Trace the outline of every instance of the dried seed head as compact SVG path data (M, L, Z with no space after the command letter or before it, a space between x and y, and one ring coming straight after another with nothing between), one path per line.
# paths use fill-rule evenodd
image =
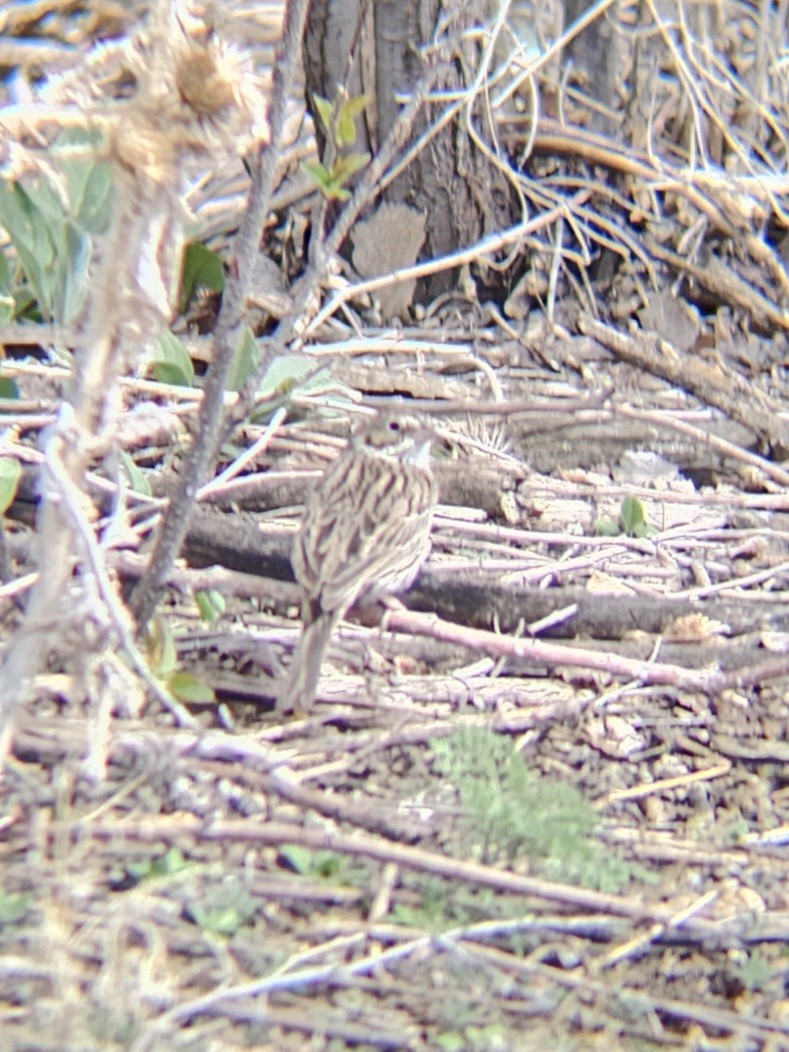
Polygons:
M112 126L110 140L110 153L123 167L138 176L142 175L155 184L173 184L175 168L175 142L164 131L135 119L129 121L118 121Z
M199 118L215 119L226 115L232 107L245 108L241 86L239 57L227 48L221 48L211 39L204 43L189 42L176 58L175 80L180 97Z

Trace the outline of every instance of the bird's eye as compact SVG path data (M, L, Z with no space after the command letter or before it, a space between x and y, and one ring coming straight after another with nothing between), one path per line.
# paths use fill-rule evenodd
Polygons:
M396 420L391 420L388 425L390 431L395 433L399 432L400 428L400 423Z

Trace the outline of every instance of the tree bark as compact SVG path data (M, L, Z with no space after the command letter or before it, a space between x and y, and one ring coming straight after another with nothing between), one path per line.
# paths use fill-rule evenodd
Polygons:
M398 100L416 90L428 61L440 61L445 69L438 88L452 90L465 89L477 70L473 55L462 54L461 30L474 21L475 3L437 0L311 0L304 46L304 61L309 103L316 93L333 100L341 84L350 96L366 94L371 100L359 147L374 151L393 128L403 104ZM440 258L514 221L513 192L503 175L474 146L463 125L458 116L438 131L410 164L382 193L380 200L407 204L426 217L426 234L420 258ZM417 299L425 303L455 287L456 272L449 270L431 276L417 287ZM436 123L446 107L446 102L427 103L417 120L411 142L416 141Z

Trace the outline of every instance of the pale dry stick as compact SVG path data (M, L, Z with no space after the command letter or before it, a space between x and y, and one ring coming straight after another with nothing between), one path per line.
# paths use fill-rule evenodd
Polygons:
M494 114L501 109L509 98L518 91L524 82L528 83L530 96L529 103L525 108L527 112L533 116L529 128L525 144L519 152L519 163L522 163L532 155L541 117L540 96L537 79L532 70L527 67L522 69L506 91L492 100L491 110Z
M471 343L447 343L409 338L404 335L393 333L355 339L350 339L333 343L319 343L311 344L308 349L311 357L333 356L348 356L372 354L387 354L421 355L429 352L438 356L460 356L464 358L472 353Z
M789 492L763 494L755 493L688 493L660 491L658 499L656 490L645 487L618 485L610 485L605 488L605 495L610 498L632 496L649 501L660 500L661 503L676 503L680 504L745 508L756 510L783 511L789 509ZM536 494L546 493L584 497L597 497L601 491L600 487L592 484L562 482L553 487L543 485L530 487L530 491ZM572 543L584 544L594 539L586 537L573 536Z
M537 586L546 580L565 579L571 574L592 570L600 564L608 566L617 554L621 554L621 547L612 542L611 547L604 547L594 553L590 552L560 561L551 561L547 564L533 569L506 569L497 578L497 584L504 586L511 584L517 584L525 588L531 585Z
M423 86L420 93L421 101L439 102L444 101L451 103L421 135L398 157L391 157L387 163L392 164L382 174L378 185L382 191L403 172L421 152L423 152L444 127L454 119L462 107L466 91L438 91L428 94Z
M427 70L418 86L396 120L385 141L363 171L355 188L325 240L316 239L314 255L309 268L299 283L293 311L288 317L283 319L274 337L275 345L282 349L294 334L304 339L317 328L315 321L305 326L304 319L308 314L307 307L315 297L330 260L337 254L359 215L373 197L377 196L394 177L388 169L410 136L413 126L432 86L443 70L440 64ZM256 378L254 375L243 394Z
M563 218L571 228L581 249L580 255L571 249L562 247L561 256L577 264L581 269L589 266L592 257L587 242L593 241L621 256L626 256L624 249L629 249L632 254L641 261L652 283L657 286L657 279L654 264L641 244L624 227L613 222L601 213L591 211L584 206L589 197L599 193L612 198L629 211L634 205L611 190L592 180L576 178L562 178L557 180L523 181L524 189L535 202L539 202L546 207L561 203L567 205ZM566 188L577 187L571 206L567 198L552 186L556 181ZM606 237L596 228L608 232Z
M689 162L692 169L696 168L696 150L701 153L704 168L708 166L708 160L705 149L705 142L699 112L703 111L707 118L718 124L719 130L723 131L717 116L713 111L696 81L668 26L655 6L654 0L643 0L666 49L673 59L678 78L685 87L693 119L695 132L689 145L690 155ZM687 25L684 25L685 34L688 32ZM723 135L729 135L724 130Z
M681 55L671 34L666 32L663 25L659 20L652 0L647 0L653 16L661 31L667 48L671 52L680 76L687 88L696 125L696 136L694 140L702 152L703 160L702 172L712 168L704 154L704 139L698 117L696 106L718 131L727 145L738 157L748 170L758 178L758 174L740 141L731 131L731 126L722 120L716 107L699 85L689 67L693 67L697 76L723 90L733 86L742 98L747 98L757 109L762 117L780 139L785 139L781 129L776 127L769 112L751 95L746 86L733 75L718 59L713 52L708 52L711 62L699 64L694 55L694 34L686 22L685 8L679 4L679 16L684 38L687 43L688 63ZM767 262L773 275L786 292L789 285L789 280L784 269L776 263L768 247L762 238L746 232L744 236L749 251L761 262ZM714 62L725 80L715 84L711 67ZM777 198L770 193L771 204L778 214L785 215ZM695 164L691 159L691 167L695 169Z
M197 433L187 456L159 535L148 575L138 586L132 598L131 608L140 630L147 625L164 590L171 568L185 537L198 488L203 482L219 443L226 382L236 349L241 326L252 285L255 259L266 222L278 164L278 153L285 125L288 101L293 88L308 4L307 0L290 0L286 5L282 40L277 50L278 60L274 68L270 115L271 140L268 146L259 146L250 166L251 183L247 203L234 243L237 265L236 277L226 287L214 337L214 354L206 378Z
M509 545L519 545L534 555L533 549L541 545L595 549L616 547L623 550L653 554L655 546L653 541L633 537L619 536L615 538L574 534L564 531L553 532L521 529L516 527L502 526L483 520L477 521L461 518L456 514L449 516L443 514L435 520L438 527L447 527L456 532ZM630 488L623 487L620 492L622 496L635 491ZM654 498L655 491L638 491L641 496L648 493ZM599 491L597 487L589 487L589 492L596 495ZM589 495L583 491L582 496Z
M783 487L789 488L789 472L765 458L750 452L731 442L707 432L693 424L670 414L660 414L653 411L637 409L622 405L615 411L624 418L639 420L667 427L689 436L703 445L707 445L722 455L739 461L757 469L774 482ZM738 499L748 507L748 495ZM700 494L698 499L706 501L711 498ZM715 495L711 495L712 500L720 499ZM726 502L733 499L727 497L722 500Z
M758 98L754 92L708 44L703 47L704 61L699 61L696 57L697 42L693 30L687 24L684 5L678 5L679 19L687 45L688 59L700 80L704 80L722 93L728 94L731 100L737 100L739 107L747 102L753 120L760 119L786 150L786 129L780 125L762 100L769 97L769 91L766 83L767 59L766 39L771 5L761 0L755 62L751 71L753 77L759 81L762 99ZM752 154L746 151L740 139L731 133L735 125L721 120L719 113L722 107L710 98L708 116L721 134L728 147L755 178L759 179L759 169L753 164ZM784 214L779 202L773 195L769 195L772 204L778 214ZM719 80L713 75L717 72Z
M239 820L218 820L210 824L188 815L126 820L121 826L117 822L95 823L90 827L90 835L100 840L127 838L142 842L163 841L190 836L205 842L269 845L296 844L318 850L328 850L382 862L393 862L408 870L476 884L509 894L528 896L577 908L631 919L640 923L649 921L671 925L676 912L670 906L647 903L641 897L612 894L536 878L478 863L452 858L442 854L393 842L370 834L363 835L290 823L249 819ZM687 934L719 934L720 926L701 920ZM62 823L66 832L74 823Z
M488 98L488 75L493 58L496 44L506 22L512 0L500 0L495 22L489 32L490 39L481 59L477 73L473 82L461 96L463 105L464 119L463 125L472 142L493 167L501 172L514 190L518 198L521 215L524 221L528 218L528 209L521 185L521 180L512 164L502 158L500 146L496 142L496 150L492 149L475 127L473 119L473 111L474 103L483 92L488 103L486 107L491 131L495 139L495 122L492 118ZM522 76L534 80L534 73L527 67ZM510 265L516 251L513 246L510 259L501 266ZM538 99L536 90L533 95Z
M38 69L46 69L49 75L57 66L62 68L73 64L75 53L73 47L65 44L46 43L41 37L34 40L15 39L0 39L0 63L4 67L11 69L19 68L28 69L32 66Z
M253 598L263 601L276 599L289 605L297 603L300 597L296 586L290 582L277 581L257 575L226 569L220 566L201 569L189 569L173 568L168 578L168 583L180 589L192 591L215 589L224 593L248 599ZM118 551L111 554L108 560L109 564L125 576L138 579L143 578L147 571L148 557L129 552Z
M183 409L179 406L170 411L175 412L192 412L195 405L202 401L203 391L139 377L119 377L118 384L121 389L134 393L148 394L168 400L187 403ZM26 376L40 377L48 381L55 380L66 382L72 377L71 370L53 365L34 365L27 362L4 361L0 367L0 375L5 377ZM238 396L233 392L226 392L226 402L231 406ZM4 342L0 335L0 343Z
M529 74L536 74L556 56L566 49L568 44L573 40L593 22L600 18L617 0L597 0L574 22L544 51L528 66Z
M648 276L654 287L659 285L655 264L642 244L630 232L626 227L620 226L601 213L594 213L584 207L582 202L574 211L575 218L582 222L589 239L604 247L609 248L620 256L624 255L622 246L629 250L643 265ZM593 226L607 233L607 238L598 231L593 233Z
M523 463L519 458L496 446L459 429L435 426L435 430L437 435L451 445L471 450L497 462L499 467L506 471L512 477L519 477L523 471ZM460 508L447 505L442 508L441 515L448 519L458 518L462 521L467 521L471 517L480 515L480 508ZM494 399L494 406L498 399Z
M625 213L630 213L636 206L633 200L620 191L616 185L612 186L605 183L600 179L584 175L561 174L540 181L540 189L544 190L556 186L560 186L564 189L585 189L589 192L589 196L594 199L607 199ZM656 207L651 213L639 206L638 216L658 222L662 219L661 210ZM599 213L589 213L597 221L600 217ZM614 227L613 223L609 221L605 228Z
M713 542L725 542L730 535L739 536L736 532L726 529L730 518L724 512L714 520L701 523L695 521L679 523L663 528L654 539L661 548L680 551L686 546L697 547L701 550L706 549L720 550L721 545ZM654 500L655 504L663 504L658 490ZM752 528L749 533L761 532ZM789 504L789 493L786 498Z
M546 664L550 667L568 667L599 671L612 675L636 680L642 684L663 684L685 690L708 694L718 689L722 674L716 669L699 671L662 663L634 659L574 646L565 646L533 640L517 639L444 621L434 615L391 610L384 617L385 628L425 636L493 655Z
M171 713L180 725L195 728L201 726L179 702L168 693L150 672L148 664L135 646L128 614L109 577L104 553L100 551L93 529L85 516L82 490L67 473L65 461L57 462L57 447L50 445L47 451L47 466L52 476L58 478L60 483L59 494L61 504L71 521L72 527L82 546L81 555L90 567L92 578L112 629L116 634L122 651L129 659L135 672L142 678L154 695Z
M285 419L287 412L284 408L280 407L275 413L261 436L223 471L210 482L202 486L197 493L197 500L203 500L214 495L225 487L232 480L251 462L265 451L274 435Z
M12 401L14 409L7 413L0 412L0 427L10 427L16 429L23 427L28 430L39 432L43 429L52 425L55 421L56 417L54 409L49 412L39 413L31 412L31 403ZM32 408L38 408L37 402ZM4 401L0 398L0 404Z
M516 225L499 234L488 235L468 248L459 250L442 257L395 271L390 274L370 279L350 285L335 294L319 312L307 327L304 334L305 339L327 321L341 305L361 294L375 291L401 282L420 278L476 260L482 255L492 253L503 247L517 242L526 234L532 233L550 224L565 211L568 205L564 204L531 220Z
M486 35L490 38L483 53L475 79L469 88L470 102L466 102L468 107L476 99L486 82L495 56L495 49L502 32L507 23L512 0L499 0L495 20L492 25L486 27Z
M694 771L686 775L662 779L620 790L615 790L608 794L605 800L598 802L598 808L603 808L615 803L631 800L640 800L650 796L701 782L706 782L724 776L732 770L732 764L728 759L724 761L708 768Z
M214 501L228 499L241 499L251 493L255 495L259 494L262 488L269 487L283 481L291 481L298 479L312 477L299 472L295 471L285 471L277 472L273 471L251 472L220 485L208 484L209 488L206 494L201 488L199 495L200 500L205 499L207 495ZM154 522L150 519L145 521L145 527L141 534L149 531ZM286 513L288 509L278 509L282 514ZM139 528L141 524L137 522L135 529Z
M657 924L650 927L648 931L637 935L607 953L595 963L597 969L604 969L609 968L627 958L637 954L641 956L655 940L665 934L667 926L663 924ZM677 912L670 927L676 928L681 926L689 920L703 911L719 897L720 893L719 889L714 889L699 897L687 907Z
M694 181L700 188L709 188L715 195L736 193L748 197L755 197L758 201L771 203L773 198L786 193L789 188L789 172L758 172L754 174L732 173L716 169L694 172ZM780 216L785 215L780 206L775 206L776 214ZM786 64L789 68L789 58Z
M33 105L16 105L0 108L0 129L4 130L8 139L13 139L18 142L30 134L31 128L35 128L39 125L50 125L59 129L74 128L84 130L86 121L84 112L76 109L70 110L60 106L37 103Z
M628 363L641 367L671 384L676 385L706 405L720 410L729 418L742 424L760 438L773 444L789 444L789 421L781 411L782 407L778 399L747 383L739 374L727 371L716 363L703 361L684 354L668 341L652 333L627 334L583 314L578 318L578 328L585 335L590 336ZM786 311L785 327L789 328L789 311Z
M399 868L393 863L388 863L383 868L376 882L376 887L366 917L366 922L369 926L385 920L392 910L392 899L394 890L399 882L400 874Z
M477 955L495 964L527 975L537 984L549 984L583 992L584 1000L600 1004L611 998L615 998L617 1018L621 1018L621 1002L631 992L635 1002L642 1003L643 997L650 1012L699 1024L703 1027L733 1034L747 1048L784 1051L789 1028L784 1022L763 1016L746 1015L740 1010L714 1007L653 994L645 995L643 989L618 985L613 990L610 982L595 982L586 977L582 969L566 970L512 956L492 947L478 946ZM713 946L719 945L725 934L737 944L746 947L753 944L741 935L743 927L752 927L752 915L742 913L727 922L717 922L717 935L714 923L701 919L695 921L694 927L702 926L701 938L707 937ZM782 936L786 932L779 916L778 927Z
M431 944L432 936L422 935L399 946L382 951L377 950L349 964L338 965L336 961L310 968L291 969L298 958L294 957L270 976L215 991L172 1008L157 1019L130 1047L130 1052L147 1052L156 1047L171 1027L185 1024L204 1014L216 1015L226 1003L281 991L301 991L314 985L335 982L344 985L353 977L378 968L424 950ZM348 947L367 941L367 933L361 932L342 939Z
M741 233L726 216L719 205L697 189L695 184L696 174L700 177L705 173L693 173L694 179L689 182L689 174L650 156L614 145L609 140L584 130L572 128L571 133L566 126L550 119L542 119L536 143L542 152L569 154L578 159L583 159L612 169L642 180L654 191L672 192L684 197L709 219L717 229L732 238L741 238Z
M35 584L38 578L38 572L32 572L6 584L0 585L0 599L7 598L13 598L25 592Z
M9 649L0 680L0 753L9 743L13 713L28 693L52 646L51 624L57 620L69 590L78 590L105 609L98 611L98 623L112 628L97 644L106 647L109 638L128 642L112 587L105 578L97 585L95 550L80 533L77 494L85 492L85 477L90 461L106 455L116 434L120 407L120 376L132 370L144 345L165 328L170 309L169 286L175 275L182 181L191 163L202 163L206 144L212 133L221 135L205 107L207 96L200 95L198 115L181 89L194 71L194 63L216 65L215 41L188 44L184 25L174 17L170 4L161 0L152 8L153 42L146 52L146 68L138 60L139 88L130 104L112 109L109 115L79 108L79 120L103 129L115 179L115 208L91 291L90 317L77 352L70 392L53 427L45 437L47 455L38 521L38 580L30 598L25 624ZM168 116L167 135L162 134L162 98L177 101L178 116ZM220 87L221 128L228 127L227 96ZM92 668L100 658L93 641L87 644ZM92 573L72 577L74 568L87 565Z
M672 597L681 600L695 600L704 599L717 594L724 594L728 592L741 592L770 581L778 581L782 577L789 575L789 561L765 570L734 578L726 581L695 588L691 588L672 593ZM762 599L768 598L779 603L785 603L785 592L778 596L771 592L766 596L761 596Z
M550 325L554 324L556 296L562 255L562 243L564 228L563 217L558 217L554 226L553 248L551 252L551 262L548 280L548 292L546 306L546 317Z
M459 364L465 365L482 373L488 382L490 390L491 398L496 402L504 402L505 397L502 385L492 365L483 358L470 357L465 361Z
M38 324L15 322L8 322L0 325L0 344L14 344L22 346L39 345L46 347L58 347L72 349L79 344L79 335L76 329L66 326L44 323ZM10 363L3 360L2 367L3 376L9 367L13 368L16 363ZM50 375L51 366L36 366L43 374ZM67 369L62 371L66 376L70 375Z
M527 628L532 636L538 636L548 630L561 625L575 617L578 611L578 603L572 603L546 615L542 618L531 622L528 626L524 625L520 622L514 634L516 638L522 637L522 629ZM497 664L498 669L497 676L502 670L506 659L500 658ZM622 692L630 688L622 688ZM594 704L600 704L599 700Z
M124 499L134 503L138 506L157 510L163 507L165 503L162 499L150 497L144 494L120 487L115 483L93 471L87 471L84 476L86 484L97 493L102 494L109 498L116 498L123 492ZM2 447L8 450L21 464L30 464L40 468L45 462L45 454L32 448L13 441Z
M0 676L0 765L7 750L11 731L11 721L16 708L27 695L50 647L47 626L62 603L74 565L80 561L80 545L74 533L74 522L64 513L61 501L66 478L80 488L86 467L91 443L98 442L97 425L106 427L105 414L114 415L109 403L115 390L115 380L121 369L113 323L120 323L114 289L111 303L107 272L97 285L91 326L73 377L71 402L63 405L47 444L51 461L63 464L63 478L48 470L44 480L38 526L39 563L40 575L31 595L26 618L26 626L10 648ZM143 255L148 236L147 222L139 215L136 220L124 225L124 245L108 255L114 260L114 278L118 277L116 260L122 260L126 268L136 264L135 244ZM134 278L129 274L129 287L134 288ZM117 223L114 236L121 235Z
M710 255L702 265L692 258L688 258L661 245L647 233L645 240L648 251L656 258L667 263L680 273L688 274L726 303L743 308L758 319L765 320L785 331L789 330L789 312L778 297L771 298L740 275L715 255ZM782 266L782 262L777 262L771 249L760 239L747 235L737 235L737 241L745 243L754 259L769 266L771 276L776 276L776 270ZM775 281L785 294L789 289L789 278L786 273Z

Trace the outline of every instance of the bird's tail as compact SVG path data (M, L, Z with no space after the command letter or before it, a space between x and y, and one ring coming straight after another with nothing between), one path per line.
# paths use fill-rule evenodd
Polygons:
M316 692L322 664L332 633L339 619L339 613L321 613L313 620L305 624L295 650L287 679L277 701L277 709L281 711L297 711L304 712L312 706Z

